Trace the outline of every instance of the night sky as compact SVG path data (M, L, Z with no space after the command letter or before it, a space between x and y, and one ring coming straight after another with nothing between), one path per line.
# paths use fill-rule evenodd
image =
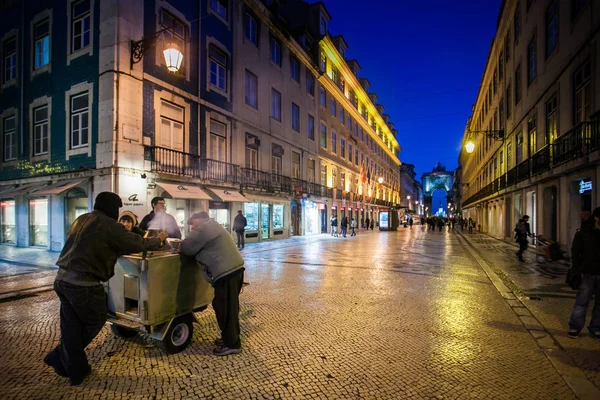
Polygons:
M415 164L418 180L423 172L429 172L439 161L451 171L457 167L459 149L466 122L475 101L491 43L496 31L496 21L502 0L431 0L414 2L405 0L323 0L332 17L328 28L332 35L342 34L349 46L345 57L358 60L362 68L359 77L367 77L371 83L370 91L375 92L398 132L398 140L402 148L401 162Z

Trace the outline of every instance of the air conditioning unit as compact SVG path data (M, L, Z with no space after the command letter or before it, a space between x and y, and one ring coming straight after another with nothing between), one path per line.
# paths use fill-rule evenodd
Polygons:
M247 136L247 145L250 146L260 146L260 141L258 138L253 136L249 136L248 138Z

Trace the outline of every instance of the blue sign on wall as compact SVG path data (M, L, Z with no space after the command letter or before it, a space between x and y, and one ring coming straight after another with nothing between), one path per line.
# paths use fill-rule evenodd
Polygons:
M592 190L592 181L590 180L584 180L582 179L579 183L579 194L583 194Z

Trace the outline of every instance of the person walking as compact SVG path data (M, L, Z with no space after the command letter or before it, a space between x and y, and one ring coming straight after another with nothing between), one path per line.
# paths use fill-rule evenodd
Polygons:
M154 197L151 201L152 211L144 217L140 223L140 229L146 231L149 229L156 229L167 232L170 238L174 238L181 239L181 232L174 217L166 212L166 203L164 197Z
M412 229L413 223L413 219L411 216L409 220L409 225L410 229Z
M365 228L368 230L370 227L370 220L368 216L367 215L365 222Z
M68 378L72 386L81 384L91 371L85 351L86 346L93 340L103 327L107 319L107 297L102 282L108 281L114 274L114 267L119 256L161 247L168 236L166 232L159 232L158 237L145 239L138 234L127 231L125 227L117 221L122 203L121 199L117 194L110 192L101 192L95 198L94 211L82 215L76 219L68 232L66 242L56 263L59 267L54 283L54 289L60 301L60 343L44 357L44 363L53 368L57 375Z
M374 228L374 219L371 219L370 224L370 229L373 230Z
M194 214L188 219L188 223L192 228L189 234L180 244L180 251L183 255L194 258L196 262L202 270L205 279L214 289L214 296L212 305L222 337L214 341L217 347L212 351L215 356L222 356L241 353L241 346L239 316L239 296L242 286L244 274L244 261L239 251L233 250L235 243L231 235L206 212L202 211Z
M354 218L351 218L350 227L351 225L351 235L349 236L356 236L355 227L356 229L356 222Z
M244 249L245 243L245 228L247 225L247 220L243 214L242 210L238 210L236 217L234 219L233 229L236 234L237 242L237 246L239 250Z
M348 222L348 220L346 216L344 216L341 221L340 224L340 233L344 238L346 237Z
M596 339L600 340L600 208L596 208L593 212L591 217L583 221L580 230L575 233L571 249L571 254L572 268L575 274L579 274L581 278L574 306L569 321L569 326L568 337L574 339L578 337L585 324L587 309L589 303L594 295L595 296L594 307L592 313L592 317L588 329L591 336Z
M528 224L529 216L525 214L519 221L516 225L514 230L515 232L515 239L518 244L519 242L519 250L516 254L519 261L525 262L523 255L528 246L528 237L532 236L530 229L529 222Z
M338 224L337 216L335 214L333 215L332 215L330 220L331 230L331 236L337 237L338 236L337 232L337 228Z

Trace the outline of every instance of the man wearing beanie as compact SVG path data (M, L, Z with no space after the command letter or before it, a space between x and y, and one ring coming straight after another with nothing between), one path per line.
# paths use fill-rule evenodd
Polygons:
M180 244L181 253L186 256L194 257L198 265L202 268L205 279L214 287L214 298L212 304L221 333L221 337L214 342L218 346L213 350L213 355L222 356L240 353L241 349L239 318L239 294L243 283L244 261L231 235L217 222L210 218L207 212L200 212L191 216L187 223L193 227L188 236Z
M77 218L69 230L66 242L57 262L59 269L54 284L54 289L61 303L60 312L60 327L61 335L60 344L46 355L44 362L53 368L58 375L69 378L71 385L78 385L92 372L85 353L86 346L95 338L107 320L107 298L102 284L114 275L114 266L119 256L139 252L147 249L158 248L167 237L167 233L161 232L158 238L144 239L139 235L127 231L117 220L122 202L117 194L110 192L101 192L96 198L93 212L84 214Z
M588 329L591 337L600 340L600 207L595 209L592 214L592 218L583 221L581 229L577 231L574 237L571 249L571 254L572 268L576 274L581 274L581 278L575 303L570 317L568 337L576 340L584 326L587 312L587 307L593 296L595 296L594 306L590 323Z

